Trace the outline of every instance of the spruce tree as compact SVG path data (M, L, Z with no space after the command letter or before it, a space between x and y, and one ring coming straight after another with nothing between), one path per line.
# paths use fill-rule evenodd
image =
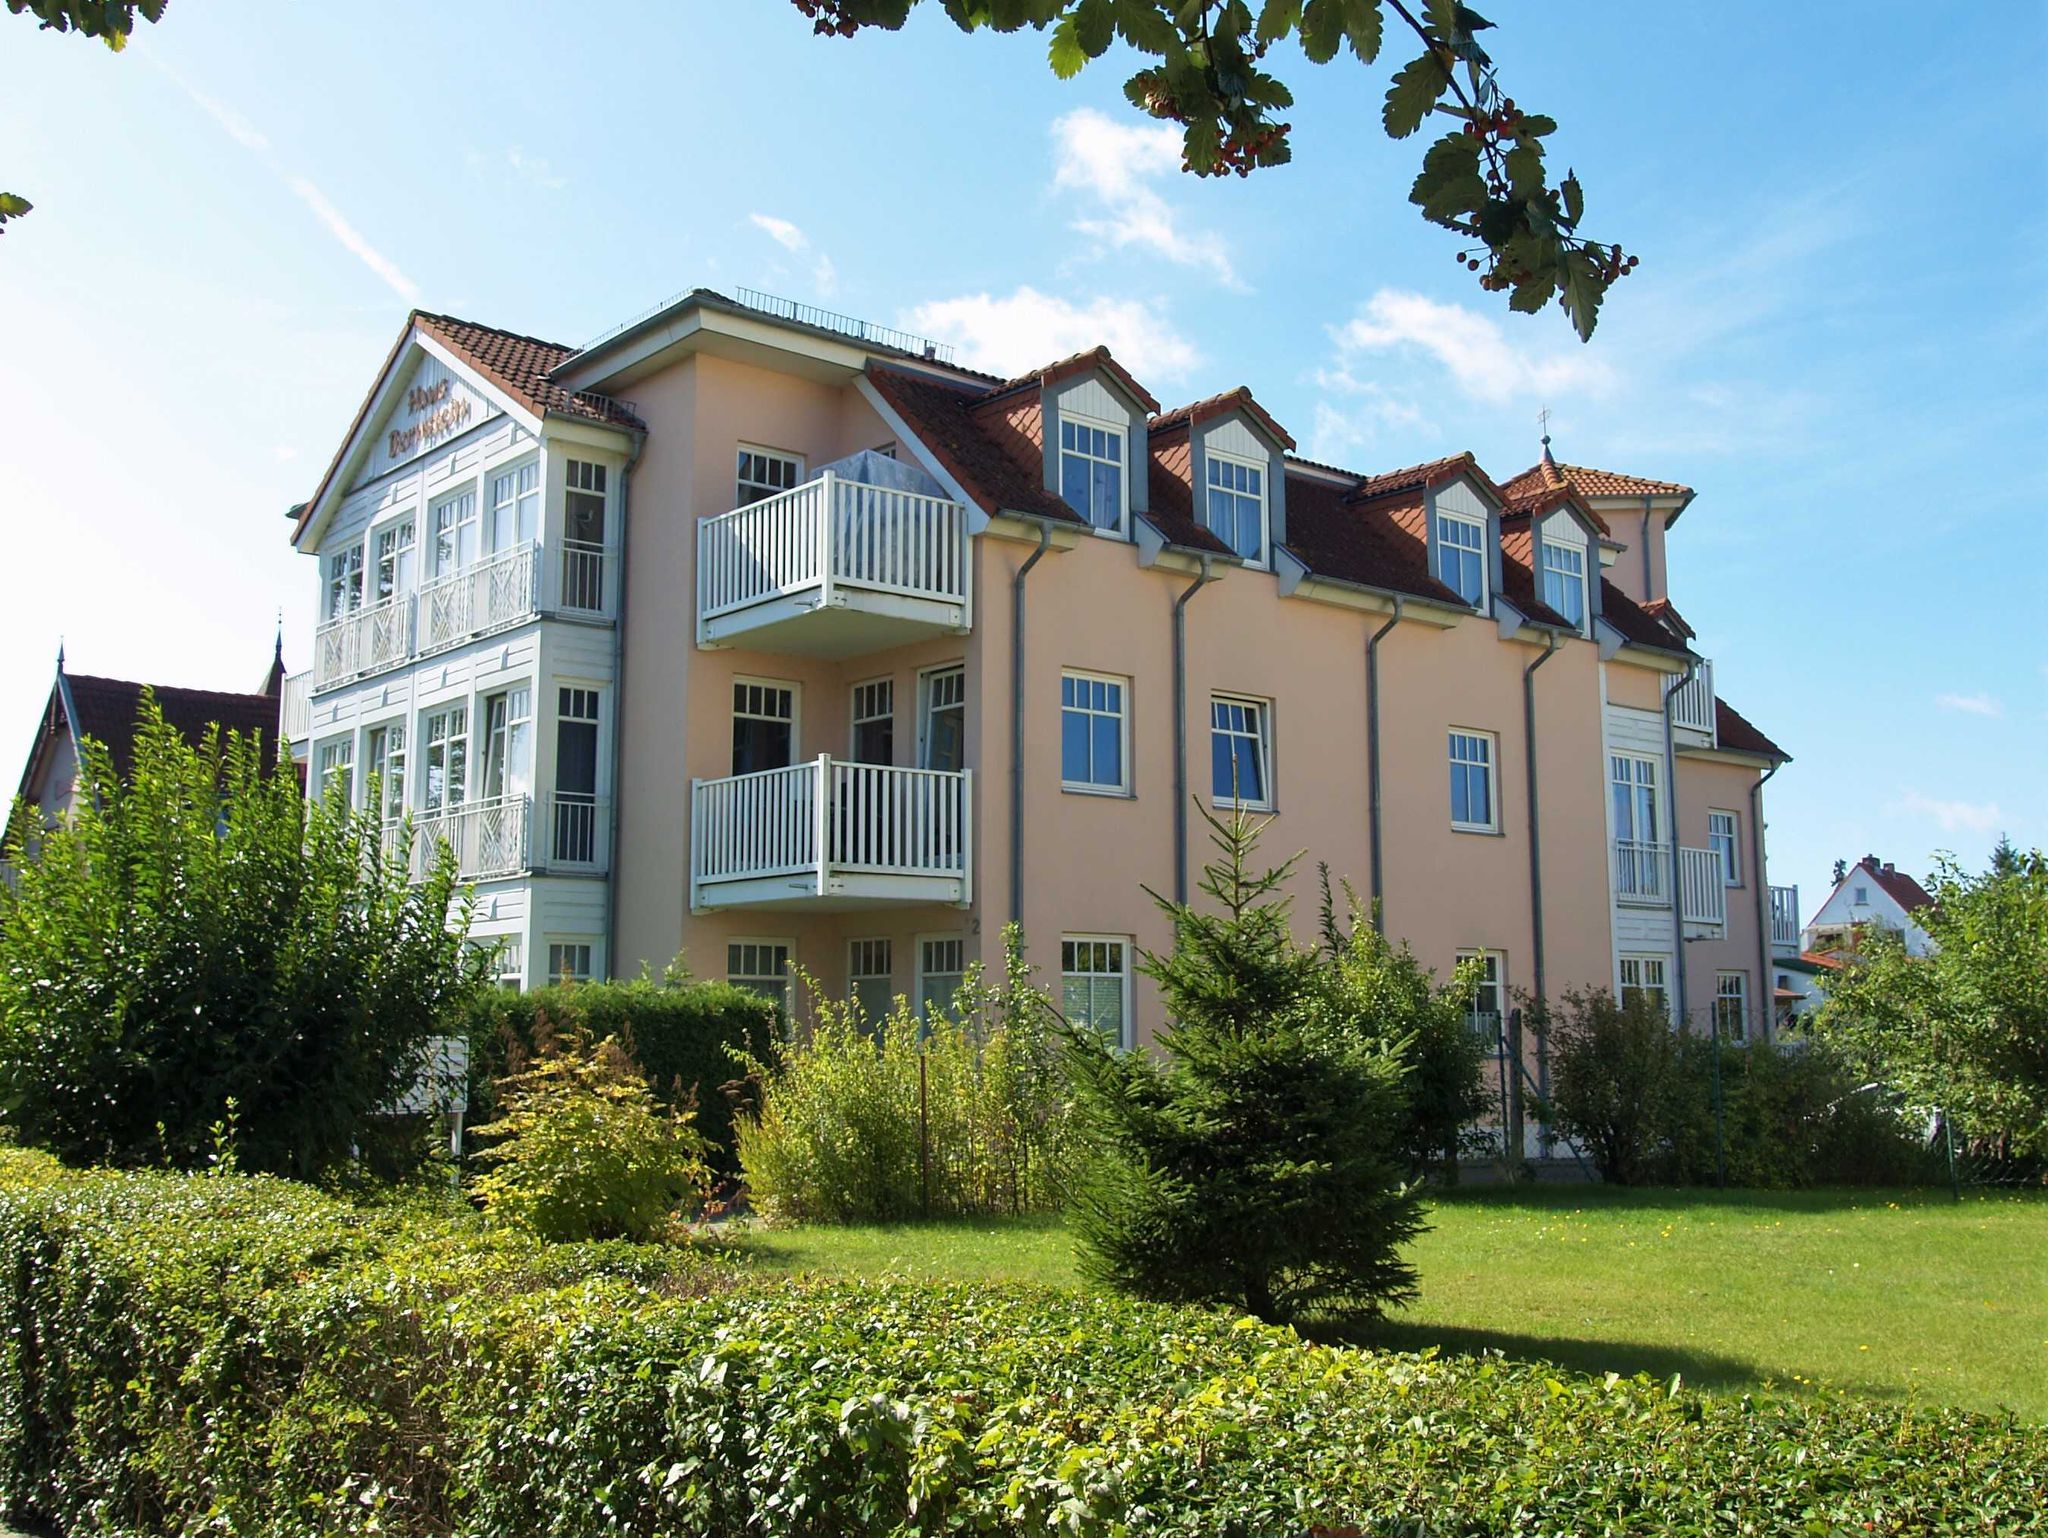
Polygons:
M1208 818L1218 855L1199 883L1214 912L1152 896L1171 919L1174 943L1170 954L1142 953L1139 969L1159 984L1171 1023L1158 1038L1159 1053L1122 1053L1089 1032L1071 1033L1069 1059L1083 1141L1075 1166L1073 1211L1083 1274L1118 1289L1162 1300L1224 1302L1271 1322L1368 1317L1414 1293L1414 1272L1399 1250L1422 1229L1418 1198L1404 1180L1398 1141L1405 1123L1403 1046L1359 1027L1356 999L1316 950L1294 944L1282 887L1295 862L1253 873L1257 828L1240 814L1228 822Z

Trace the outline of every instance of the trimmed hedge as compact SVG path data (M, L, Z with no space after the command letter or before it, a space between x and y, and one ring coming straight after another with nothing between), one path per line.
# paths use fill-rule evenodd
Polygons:
M1202 1312L1026 1288L749 1284L681 1254L616 1246L549 1246L484 1233L459 1215L359 1210L283 1182L227 1176L71 1174L22 1155L0 1155L0 1505L90 1534L461 1533L481 1538L594 1538L601 1535L974 1533L1377 1534L2036 1531L2048 1506L2048 1434L2006 1420L1844 1400L1716 1399L1642 1380L1590 1379L1511 1365L1306 1345L1287 1332Z
M721 1088L746 1073L729 1048L765 1058L779 1034L775 1007L760 995L722 981L696 980L673 984L639 980L630 982L556 984L521 993L493 989L478 999L467 1020L472 1056L472 1118L479 1121L492 1115L491 1081L505 1072L512 1043L531 1055L542 1021L558 1034L584 1029L594 1040L614 1035L630 1043L632 1054L664 1105L695 1095L698 1130L713 1147L713 1164L726 1175L738 1172L732 1132L733 1105Z

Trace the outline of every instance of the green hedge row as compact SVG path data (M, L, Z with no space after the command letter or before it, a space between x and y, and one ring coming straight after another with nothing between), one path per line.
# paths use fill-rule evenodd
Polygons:
M732 1132L732 1103L720 1088L744 1075L729 1048L765 1058L778 1031L775 1007L760 995L721 981L702 980L671 984L645 981L557 984L518 994L494 989L478 997L467 1022L472 1054L473 1120L491 1115L490 1081L504 1071L512 1044L530 1053L543 1021L556 1032L586 1028L595 1039L611 1035L630 1040L634 1056L664 1103L695 1094L698 1130L713 1144L715 1164L726 1174L738 1171Z
M1317 1527L1380 1534L2034 1531L2048 1506L2048 1439L2040 1430L1956 1412L1846 1402L1715 1399L1643 1381L1585 1379L1504 1364L1306 1346L1290 1334L1205 1313L1030 1289L733 1284L732 1274L664 1251L540 1245L481 1233L464 1217L354 1209L296 1186L244 1177L69 1174L22 1155L0 1156L0 1505L80 1534L448 1534L516 1538L678 1534L1306 1534Z

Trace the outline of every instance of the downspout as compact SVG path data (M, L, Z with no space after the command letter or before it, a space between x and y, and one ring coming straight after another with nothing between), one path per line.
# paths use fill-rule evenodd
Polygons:
M1689 657L1685 673L1663 691L1663 725L1666 790L1670 810L1669 833L1671 887L1674 924L1675 988L1678 1021L1681 1029L1689 1028L1685 942L1683 932L1683 900L1678 832L1678 799L1675 769L1675 749L1672 702L1676 694L1692 682L1699 667L1699 657Z
M617 979L619 950L617 929L624 728L625 715L626 623L630 479L645 446L645 433L635 434L633 449L620 474L618 576L615 622L613 697L611 716L611 800L606 887L606 976Z
M1200 570L1194 581L1177 597L1173 608L1174 810L1174 895L1176 903L1185 904L1188 896L1187 863L1188 817L1186 643L1185 608L1193 597L1205 586L1216 580L1211 556L1200 556Z
M1546 1001L1545 933L1541 857L1539 774L1537 744L1534 674L1556 654L1560 645L1556 631L1548 632L1545 652L1524 667L1523 690L1529 841L1529 871L1531 900L1533 993L1540 1012ZM1548 1029L1537 1033L1537 1094L1547 1102L1549 1094ZM1546 1123L1546 1154L1548 1150L1548 1128ZM1515 1071L1522 1071L1518 1060Z
M1650 549L1650 526L1653 513L1653 498L1646 495L1643 500L1642 557L1642 578L1646 603L1661 596L1652 590L1652 578L1653 566Z
M1402 620L1404 612L1403 596L1394 592L1392 613L1383 625L1369 637L1366 649L1368 708L1369 848L1371 915L1375 930L1383 935L1386 930L1383 909L1384 889L1382 834L1382 805L1381 735L1379 721L1380 693L1378 651L1380 643Z
M1025 690L1026 578L1050 546L1052 530L1050 522L1040 521L1038 545L1013 575L1013 625L1011 642L1012 726L1009 899L1009 921L1021 924L1023 892L1023 810L1024 734L1026 715Z
M1749 794L1753 848L1752 871L1757 890L1758 929L1758 990L1763 1009L1760 1016L1766 1045L1775 1045L1775 1000L1770 896L1764 854L1763 822L1761 809L1763 787L1783 766L1784 760L1776 761L1751 787Z

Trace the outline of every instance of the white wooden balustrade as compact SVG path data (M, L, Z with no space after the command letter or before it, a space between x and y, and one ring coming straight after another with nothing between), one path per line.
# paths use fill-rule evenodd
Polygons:
M697 572L699 643L711 647L744 635L749 646L761 646L768 627L784 627L766 643L791 650L825 650L848 654L913 639L904 627L957 631L967 628L970 616L969 542L963 505L941 497L855 482L829 472L803 485L699 523ZM868 616L870 625L802 626L800 621L825 610Z
M1717 741L1715 699L1712 662L1701 661L1692 679L1677 690L1672 699L1672 723L1674 728L1704 734L1711 744Z
M1613 842L1613 860L1615 891L1619 900L1628 903L1668 905L1670 898L1670 845L1665 841L1623 840Z
M610 808L608 799L580 793L560 792L539 797L536 831L535 863L553 871L602 872L608 868L610 848Z
M454 852L458 877L467 881L514 875L529 869L529 798L521 794L416 813L411 824L410 867L413 880L424 880L434 866L440 845L445 844ZM386 823L387 849L398 843L403 823Z
M413 602L409 596L387 600L328 621L316 629L312 687L318 689L401 663L410 655L413 637Z
M584 541L564 540L561 553L559 605L564 609L590 613L605 611L605 554L603 545Z
M288 751L291 744L307 741L311 735L311 670L303 670L287 676L282 681L278 735L280 744Z
M1796 952L1802 949L1802 932L1799 920L1799 900L1797 886L1774 886L1769 887L1771 935L1773 950Z
M1681 918L1684 923L1719 929L1726 925L1726 881L1720 850L1683 847L1678 850L1680 860Z
M422 656L523 621L538 610L538 547L530 543L510 549L422 585L418 595L417 648Z
M971 881L971 773L848 763L823 756L788 768L693 782L691 851L692 907L796 905L852 907L891 901L966 903Z

